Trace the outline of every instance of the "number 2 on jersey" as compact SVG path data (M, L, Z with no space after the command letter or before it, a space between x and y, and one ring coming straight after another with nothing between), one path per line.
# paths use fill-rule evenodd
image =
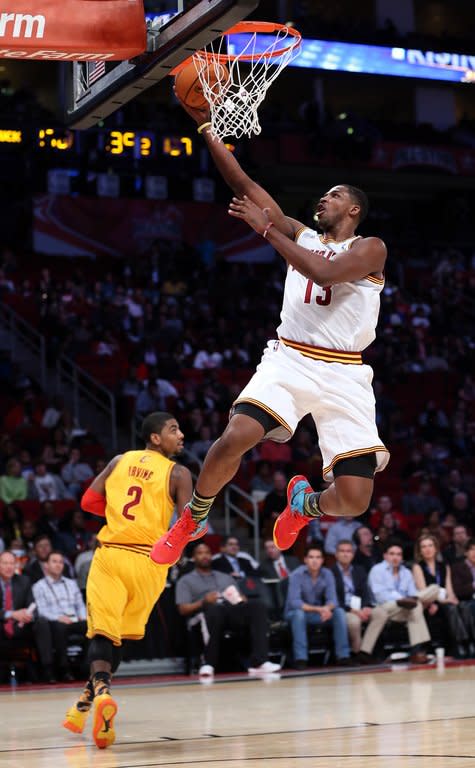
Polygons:
M332 290L331 286L320 288L320 286L316 286L325 293L322 295L317 293L315 300L318 305L323 306L327 306L330 304L332 296ZM312 280L308 279L305 294L304 303L309 304L311 301L312 290L315 284Z
M130 514L129 510L140 503L142 495L142 488L139 486L130 486L127 492L127 496L133 496L134 498L123 506L122 515L129 520L135 520L135 514Z

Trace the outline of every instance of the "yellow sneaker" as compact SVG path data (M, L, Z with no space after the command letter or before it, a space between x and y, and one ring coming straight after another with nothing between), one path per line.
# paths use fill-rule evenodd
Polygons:
M62 723L63 727L71 731L71 732L80 734L83 732L86 722L90 710L82 711L78 710L76 706L74 705L67 711L65 719Z
M96 745L99 749L104 749L113 744L115 740L114 719L118 708L116 703L109 693L104 693L94 698L94 710L93 733L93 738Z

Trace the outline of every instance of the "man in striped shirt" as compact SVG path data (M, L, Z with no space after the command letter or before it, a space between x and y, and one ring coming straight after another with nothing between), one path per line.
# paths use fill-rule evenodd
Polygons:
M33 585L33 593L38 615L47 619L49 630L48 644L50 652L49 656L45 661L45 675L47 679L53 680L53 665L55 653L57 658L57 664L61 678L66 681L74 679L69 669L67 652L68 642L71 634L84 636L86 632L86 608L79 588L75 580L64 577L64 558L62 554L56 551L51 551L45 564L45 577Z

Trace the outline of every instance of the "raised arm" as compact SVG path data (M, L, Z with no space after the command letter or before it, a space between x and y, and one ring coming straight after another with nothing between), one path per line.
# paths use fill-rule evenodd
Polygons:
M249 177L242 168L233 154L229 151L221 140L213 138L209 124L200 131L205 141L212 158L223 179L238 197L245 195L260 208L265 208L269 210L269 218L280 232L288 238L293 239L296 231L303 225L298 221L287 217L273 198L258 184ZM197 110L189 107L180 101L184 109L196 122L198 126L202 126L210 121L209 110Z
M105 484L107 479L112 472L118 462L122 457L122 455L117 455L111 460L100 474L94 479L81 498L81 505L82 509L92 514L103 517L105 516L106 497L105 490Z
M192 495L193 489L192 477L190 471L185 467L179 464L175 464L172 469L169 481L169 491L171 499L176 502L177 514L180 516L186 503L189 501Z
M234 198L230 204L229 212L231 216L244 220L256 231L264 236L291 266L304 276L323 287L345 282L351 282L365 277L370 274L382 275L387 254L386 247L381 239L373 237L359 239L348 251L344 251L331 261L287 239L273 224L266 208L262 209L246 196L242 199Z

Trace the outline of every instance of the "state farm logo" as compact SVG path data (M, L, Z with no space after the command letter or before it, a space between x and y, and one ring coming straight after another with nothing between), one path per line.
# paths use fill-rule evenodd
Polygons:
M34 16L29 14L9 13L4 12L0 14L0 37L25 38L30 38L34 37L38 39L43 39L46 22L46 17L40 14Z

